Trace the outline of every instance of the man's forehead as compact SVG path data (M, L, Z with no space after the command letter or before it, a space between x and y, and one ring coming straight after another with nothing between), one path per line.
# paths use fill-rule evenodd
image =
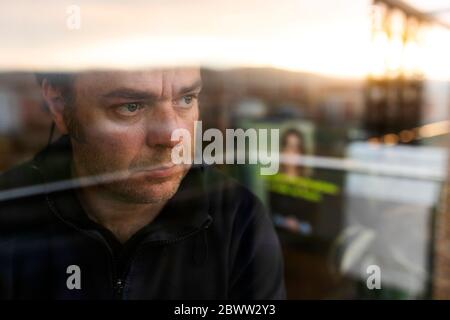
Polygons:
M77 87L81 89L86 89L87 87L101 91L108 90L120 87L144 91L156 91L161 92L169 89L177 91L181 88L200 82L200 68L195 67L176 68L154 69L126 71L119 70L103 71L91 71L78 74L75 81Z

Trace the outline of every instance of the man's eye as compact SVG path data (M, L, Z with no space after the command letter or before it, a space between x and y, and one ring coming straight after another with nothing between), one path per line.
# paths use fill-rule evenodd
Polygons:
M127 116L132 116L136 114L137 114L138 111L143 108L143 105L138 103L127 103L122 105L117 108L117 112L122 115Z
M193 105L194 101L196 98L196 96L192 95L187 95L182 97L176 102L176 104L177 106L183 108L189 108Z

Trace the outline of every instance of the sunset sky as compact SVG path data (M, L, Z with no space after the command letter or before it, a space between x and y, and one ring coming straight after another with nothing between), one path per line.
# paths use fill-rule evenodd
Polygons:
M136 1L74 0L30 1L16 0L0 3L0 70L76 69L117 67L122 68L150 66L162 64L200 64L218 68L245 66L269 66L341 77L357 78L364 77L369 72L375 50L371 45L370 20L371 0L245 0L229 0L225 1L205 0L188 1L178 0L142 0ZM448 31L437 30L427 38L428 47L419 59L426 70L433 77L447 79L450 75L450 68L447 58L450 54L450 39ZM78 5L81 11L81 29L72 30L66 25L70 14L65 11L71 5Z

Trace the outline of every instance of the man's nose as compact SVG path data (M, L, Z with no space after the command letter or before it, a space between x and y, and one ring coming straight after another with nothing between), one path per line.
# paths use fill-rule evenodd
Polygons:
M162 103L155 106L154 111L149 114L149 118L147 123L147 133L146 142L148 146L155 147L159 147L172 148L180 142L178 141L172 141L171 138L173 131L180 127L177 114L170 103Z

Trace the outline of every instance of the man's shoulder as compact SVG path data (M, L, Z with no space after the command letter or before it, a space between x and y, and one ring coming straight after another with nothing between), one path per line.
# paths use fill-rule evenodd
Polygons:
M209 174L209 182L220 186L217 193L212 192L211 198L218 206L212 210L215 215L215 231L218 235L217 239L220 239L220 245L227 246L225 251L228 256L230 263L230 291L229 296L233 299L281 299L285 297L285 293L283 281L283 260L279 241L268 211L257 196L246 187L235 180L213 169ZM219 206L223 209L216 210Z
M207 167L204 171L205 177L205 183L206 187L209 192L219 192L222 196L226 196L225 200L231 200L230 197L235 200L246 200L254 202L259 202L258 198L249 188L245 186L239 181L235 178L213 167Z
M248 223L248 221L261 218L268 215L267 211L261 200L247 187L242 184L234 178L214 168L207 168L205 171L205 183L213 211L219 210L224 217L244 224Z
M0 192L13 189L32 186L44 183L66 179L68 172L67 170L69 161L71 156L68 137L64 136L54 142L41 149L30 159L0 174Z
M5 171L0 174L0 195L6 192L9 192L18 188L22 188L31 186L39 183L40 179L38 172L35 167L34 161L32 159L20 164L15 166Z
M42 200L41 191L39 185L41 181L38 171L33 168L34 164L32 160L29 160L4 172L0 176L0 224L9 228L14 225L21 225L29 221L35 221L41 210L38 209L42 206Z

